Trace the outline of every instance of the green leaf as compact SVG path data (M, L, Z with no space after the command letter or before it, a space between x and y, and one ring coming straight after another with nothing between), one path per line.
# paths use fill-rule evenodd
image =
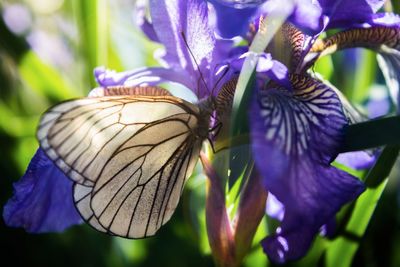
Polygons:
M351 125L346 128L345 133L345 140L341 152L344 152L362 150L377 147L385 145L400 145L400 116L394 116L390 117L372 120L365 122Z
M329 244L326 255L326 267L347 267L351 265L354 255L359 246L359 241L364 234L378 202L387 183L387 178L397 158L400 148L399 146L387 146L383 151L377 162L368 174L366 178L366 184L370 187L360 196L355 205L351 218L344 229L343 233Z
M393 7L393 11L398 14L400 13L400 2L397 0L392 0L391 2Z
M387 146L381 154L377 162L372 170L368 174L365 180L366 186L372 188L376 188L383 183L386 178L390 175L391 170L394 165L400 150L400 146Z
M251 149L250 147L248 117L248 113L250 101L253 91L255 84L255 72L253 72L248 82L244 93L242 97L242 104L239 106L237 115L234 121L233 131L231 134L232 137L230 146L229 163L230 170L229 177L229 188L232 188L241 175L245 172L248 167L252 165ZM241 184L245 183L243 180Z
M73 5L75 17L77 21L80 38L79 50L85 61L86 66L85 67L85 78L93 89L96 85L93 75L93 69L98 66L103 65L107 65L108 55L109 50L108 47L109 34L108 27L108 0L74 0Z
M22 79L35 93L39 95L50 99L56 101L74 97L80 93L77 90L77 89L67 83L60 74L59 72L49 65L45 63L38 57L36 53L29 51L24 56L21 60L19 67L19 71Z

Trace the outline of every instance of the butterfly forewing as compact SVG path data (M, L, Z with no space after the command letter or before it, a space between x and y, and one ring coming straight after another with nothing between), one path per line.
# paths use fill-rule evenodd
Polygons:
M106 161L119 146L139 130L149 123L179 114L198 114L197 107L174 97L166 96L111 96L68 101L54 107L44 114L40 123L37 135L42 148L64 173L77 183L93 186L99 175L98 170L102 169Z
M76 183L74 187L74 196L75 204L81 215L87 222L100 231L131 238L139 238L153 235L163 224L169 220L178 203L184 183L194 169L203 140L196 135L199 125L207 125L204 121L197 106L171 96L135 96L108 96L68 101L54 107L44 114L41 120L38 132L38 138L42 148L61 170Z

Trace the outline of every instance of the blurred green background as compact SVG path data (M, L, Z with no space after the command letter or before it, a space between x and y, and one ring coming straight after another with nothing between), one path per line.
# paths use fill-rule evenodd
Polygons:
M12 183L20 178L38 146L35 136L39 116L50 106L64 99L84 96L96 85L93 76L93 68L100 65L120 71L142 66L157 65L152 52L161 47L147 40L135 26L134 0L20 0L16 1L0 1L0 149L1 153L0 168L0 207L12 194ZM111 267L126 266L213 266L204 225L205 179L200 173L190 179L178 208L170 223L163 227L155 237L141 240L127 240L98 233L87 225L75 226L60 234L29 234L21 229L7 228L0 219L0 241L2 261L18 266L107 266ZM387 266L400 267L400 211L399 164L396 165L364 237L356 241L360 244L352 265L374 267ZM361 109L366 111L370 103L381 101L384 106L388 101L388 94L373 53L363 50L348 50L320 60L314 69L339 88ZM330 242L319 238L310 254L300 262L288 264L288 266L324 266L324 261L319 259L323 250ZM259 234L256 238L254 248L243 266L268 266L267 260L258 244L263 235ZM399 7L387 5L388 9Z

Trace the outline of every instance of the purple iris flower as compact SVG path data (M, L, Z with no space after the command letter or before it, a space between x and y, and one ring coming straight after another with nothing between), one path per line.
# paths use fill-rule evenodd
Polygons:
M336 212L347 202L355 199L364 189L363 184L354 177L329 165L338 154L343 136L343 129L353 118L344 114L344 109L349 116L346 102L329 86L305 73L308 66L305 56L297 63L307 68L292 66L293 62L286 61L289 70L294 70L291 77L292 90L282 84L273 84L260 92L254 100L250 114L250 122L252 134L252 143L256 165L264 178L265 188L275 196L280 205L275 205L278 209L269 208L268 212L282 220L276 234L268 237L263 242L264 250L273 261L281 263L304 255L315 235L325 225L329 226ZM315 1L316 5L321 9L323 24L321 31L331 28L343 28L347 29L310 46L299 45L304 48L300 54L317 54L317 58L344 48L365 47L378 52L380 64L391 91L398 97L400 72L400 36L399 19L397 15L376 12L385 2L364 0L346 1L334 0L336 1ZM374 157L364 152L350 154L354 165L370 164L374 162ZM298 33L292 43L295 51L296 42L303 40ZM315 40L319 34L310 37ZM297 55L292 51L291 55Z
M305 45L306 34L310 34L310 27L305 35L292 30L293 36L290 40L290 30L283 28L283 36L287 35L292 46L280 48L288 53L290 57L283 57L278 53L271 52L272 56L285 63L289 72L291 88L287 87L287 79L267 85L254 97L250 113L250 123L255 163L263 177L265 188L276 197L277 209L269 208L269 212L283 221L275 234L268 237L263 241L264 250L273 261L281 263L304 256L315 235L325 225L329 225L338 210L346 203L356 198L364 189L364 185L356 178L330 165L338 154L343 138L343 130L352 120L346 105L333 88L306 74L307 64L307 57L295 56L318 53L316 58L343 48L360 47L367 47L380 53L384 73L388 83L398 95L400 36L398 17L392 14L376 13L383 5L385 1L367 0L343 1L339 0L320 0L313 3L321 12L319 29L314 28L316 34L309 36L314 40L327 28L344 28L348 31L324 40L322 46L317 42L312 46ZM375 159L364 152L352 154L353 163L360 166L364 163L370 165ZM287 19L299 29L303 28L299 21L292 20L294 13ZM295 7L306 2L296 1ZM254 14L264 9L262 4Z
M277 198L282 205L284 212L281 224L276 233L266 238L262 243L264 250L272 261L281 263L290 260L297 259L305 254L315 236L322 226L330 222L340 208L346 203L354 199L364 190L364 186L358 179L347 173L331 166L332 160L337 156L343 137L343 129L348 123L341 101L333 89L321 82L305 74L295 75L291 74L292 90L280 85L272 85L260 92L252 104L250 120L253 153L256 165L262 175L265 188Z
M164 45L166 53L163 59L168 65L164 67L145 68L119 73L105 69L101 67L96 69L94 74L101 87L116 85L154 85L166 81L179 83L193 90L199 99L208 95L212 92L217 93L219 88L227 81L231 80L233 76L237 76L242 60L238 57L245 51L240 47L231 49L232 41L217 40L214 36L214 30L208 25L208 13L207 2L199 0L175 0L161 1L151 0L150 5L152 24L144 17L137 18L141 27L151 40L158 41ZM62 231L69 226L83 222L74 206L72 196L73 184L39 148L34 157L33 157L25 174L14 186L14 195L4 207L3 216L7 225L15 227L24 227L27 231L37 233L41 232ZM92 91L88 96L96 96L99 92L99 88Z

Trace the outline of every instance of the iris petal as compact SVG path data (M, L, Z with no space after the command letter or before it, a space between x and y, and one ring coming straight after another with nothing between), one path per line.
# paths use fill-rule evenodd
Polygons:
M285 212L281 225L276 234L266 238L263 242L264 249L273 262L283 262L303 256L309 247L315 235L324 224L328 223L344 204L356 198L364 189L363 184L356 178L330 165L331 161L335 158L342 140L342 129L347 123L340 100L334 91L324 84L312 78L299 76L292 76L293 90L288 90L280 87L267 89L260 92L252 106L250 121L251 125L252 145L256 166L264 178L264 185L284 206Z
M378 62L384 76L394 102L398 104L400 96L399 92L400 64L400 24L394 23L394 25L388 26L378 26L366 28L357 28L339 32L321 41L315 43L311 51L317 55L311 62L313 62L319 57L330 54L342 49L361 47L372 49L378 53Z
M101 87L120 85L155 85L167 81L180 83L190 89L200 98L207 96L214 87L219 88L223 83L221 82L231 79L232 75L236 75L236 68L232 64L238 61L237 49L233 48L233 42L229 40L216 40L214 34L209 25L207 2L199 0L182 1L182 0L160 1L151 0L150 7L152 21L151 25L145 18L143 13L139 21L150 39L158 41L164 45L166 52L162 59L168 65L164 68L159 67L151 68L143 68L120 73L100 67L95 70L95 77ZM230 70L222 74L215 73L223 67Z
M193 89L192 81L189 74L186 70L178 68L173 69L169 69L160 67L146 68L141 68L133 70L122 72L116 72L112 70L105 69L104 67L99 67L95 69L95 78L99 85L103 87L123 85L130 86L148 85L150 86L159 84L167 81L179 83L191 89Z
M208 18L208 10L206 1L192 0L187 1L179 0L160 1L150 0L150 6L151 16L155 31L161 43L165 46L166 50L165 61L173 68L179 68L184 69L191 74L187 77L192 79L192 84L189 88L198 90L200 99L207 94L207 87L211 87L207 82L207 78L209 71L207 68L211 64L213 57L215 45L215 39L213 33L209 27ZM200 71L205 77L206 82L200 80Z
M160 42L157 36L152 23L147 20L146 15L146 6L144 2L138 1L137 7L136 10L136 25L138 25L142 31L147 37L149 39L155 42Z
M216 14L216 21L217 25L216 27L218 34L224 38L231 38L237 36L244 36L249 29L249 25L252 18L257 12L257 6L253 5L238 8L234 6L228 6L228 4L223 4L216 0L208 0L213 4ZM228 18L237 18L232 20L227 21Z
M287 1L282 4L282 0L254 1L246 1L249 2L253 2L255 3L244 6L237 3L232 3L232 1L226 1L232 4L221 4L219 0L208 0L213 4L216 11L217 18L217 28L218 32L222 37L229 38L236 36L244 36L249 29L250 22L261 15L266 16L289 16L287 20L306 33L312 35L318 33L322 30L323 25L321 17L321 9L310 0L303 0ZM235 20L229 19L233 17L239 18Z
M357 151L355 152L350 152L339 154L337 158L335 160L339 163L357 170L367 169L373 166L377 158L375 154L368 153L367 151Z
M14 184L14 195L7 203L4 208L3 215L4 220L8 226L19 227L24 227L26 231L34 233L51 232L59 232L73 225L82 223L82 221L74 206L72 195L72 182L50 161L42 150L38 149L31 161L26 172L19 182Z
M382 7L386 0L354 0L350 1L342 0L318 0L317 2L321 8L323 14L329 18L328 23L328 28L336 28L349 27L370 21L373 17L376 11L378 11Z

